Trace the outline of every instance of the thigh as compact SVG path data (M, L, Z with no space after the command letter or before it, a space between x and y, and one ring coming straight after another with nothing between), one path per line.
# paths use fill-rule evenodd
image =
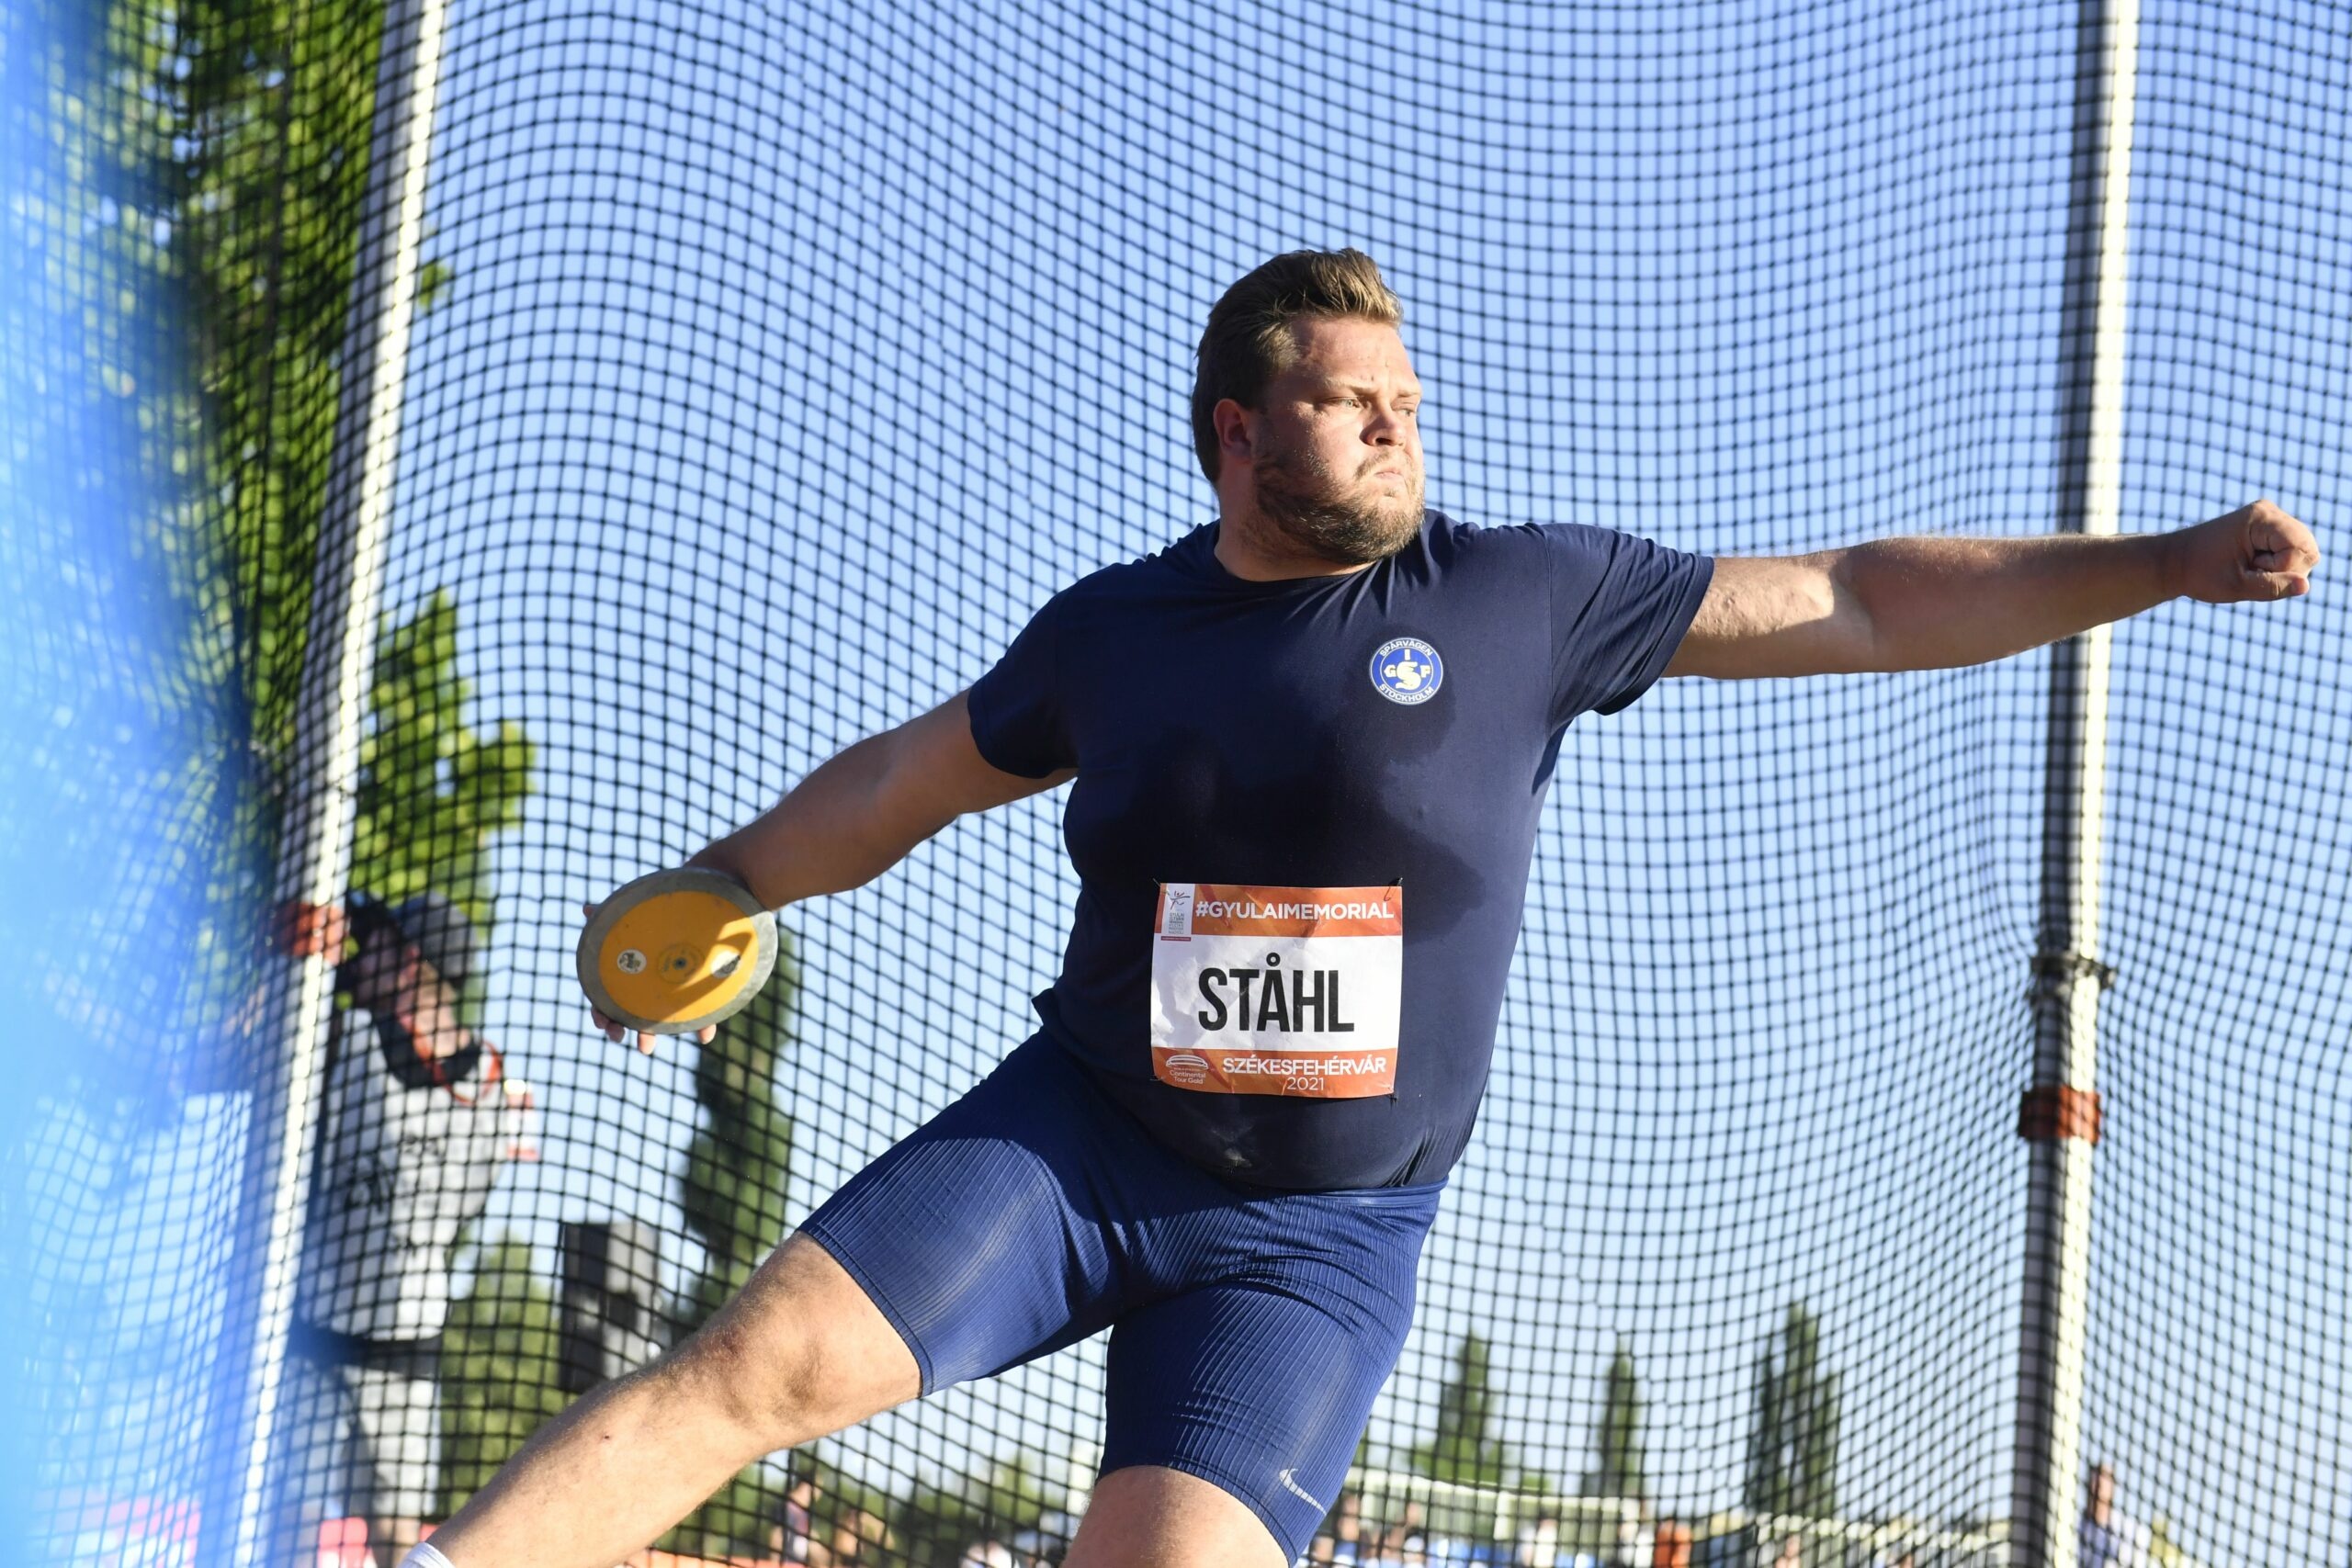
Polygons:
M1274 1251L1232 1278L1203 1285L1125 1316L1113 1331L1107 1370L1106 1474L1131 1466L1162 1466L1215 1483L1253 1514L1283 1562L1295 1561L1336 1501L1374 1398L1396 1364L1410 1323L1421 1225L1406 1224L1385 1239L1342 1238L1327 1252Z
M1109 1226L1100 1207L1101 1133L1064 1080L1074 1070L1050 1042L1033 1040L970 1093L865 1168L805 1222L802 1233L833 1258L895 1327L917 1362L923 1393L1008 1369L1101 1330L1118 1311Z

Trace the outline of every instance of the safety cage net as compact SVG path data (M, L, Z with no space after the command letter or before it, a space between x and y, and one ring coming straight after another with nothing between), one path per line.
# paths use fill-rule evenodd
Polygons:
M713 1042L638 1054L591 1031L572 965L583 904L747 821L826 758L967 686L1053 592L1213 517L1186 424L1194 343L1218 293L1279 251L1359 245L1404 298L1435 505L1468 523L1592 522L1712 555L1799 554L1894 534L2030 535L2059 527L2081 483L2098 340L2120 346L2120 528L2172 529L2269 494L2330 538L2348 478L2352 32L2341 9L2290 0L1731 5L594 0L4 0L7 264L0 267L8 1030L29 1047L10 1090L1 1258L27 1426L6 1464L37 1562L390 1562L569 1401L690 1334L811 1208L1031 1032L1074 897L1055 791L952 825L867 887L786 908L776 977ZM2170 603L2114 628L2097 777L2067 772L2051 649L1971 669L1751 682L1675 681L1567 730L1549 795L1486 1108L1421 1264L1419 1318L1310 1559L1363 1563L1986 1564L2013 1561L2025 1455L2064 1438L2052 1538L2166 1567L2352 1562L2352 1150L2346 599L2324 569L2310 597L2274 606ZM1097 1475L1104 1354L1099 1338L750 1466L654 1547L655 1562L1057 1563ZM381 921L439 921L463 1062L396 1049L358 1023L352 955ZM2036 994L2096 987L2096 1099L2037 1100ZM2091 790L2097 932L2049 940L2052 803ZM2087 1250L2081 1311L2052 1326L2024 1307L2052 1236ZM428 1078L440 1097L405 1125L363 1116L352 1065ZM2052 1141L2093 1172L2079 1213L2033 1201ZM2053 1404L2019 1370L2052 1333L2081 1368ZM2129 181L2093 177L2122 93ZM326 1324L288 1304L341 1280Z

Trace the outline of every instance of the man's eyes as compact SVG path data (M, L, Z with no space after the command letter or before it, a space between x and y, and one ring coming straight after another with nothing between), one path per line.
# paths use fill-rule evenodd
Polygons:
M1355 408L1363 406L1363 400L1349 396L1339 396L1321 400L1320 406ZM1402 416L1409 418L1417 417L1419 408L1419 404L1405 404L1398 407L1397 411Z

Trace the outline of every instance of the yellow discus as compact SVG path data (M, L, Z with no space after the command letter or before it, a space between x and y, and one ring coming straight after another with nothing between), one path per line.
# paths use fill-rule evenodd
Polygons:
M582 933L576 954L579 981L598 1011L632 1030L661 1034L690 1034L732 1015L747 1005L772 974L778 947L774 917L740 881L720 873L689 866L655 873L626 884L603 901Z

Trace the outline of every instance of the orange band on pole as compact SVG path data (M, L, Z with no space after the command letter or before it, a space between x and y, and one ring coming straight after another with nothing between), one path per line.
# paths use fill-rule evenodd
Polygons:
M2059 1085L2030 1088L2020 1098L2018 1134L2027 1141L2042 1142L2079 1139L2095 1145L2101 1136L2102 1108L2098 1094Z

